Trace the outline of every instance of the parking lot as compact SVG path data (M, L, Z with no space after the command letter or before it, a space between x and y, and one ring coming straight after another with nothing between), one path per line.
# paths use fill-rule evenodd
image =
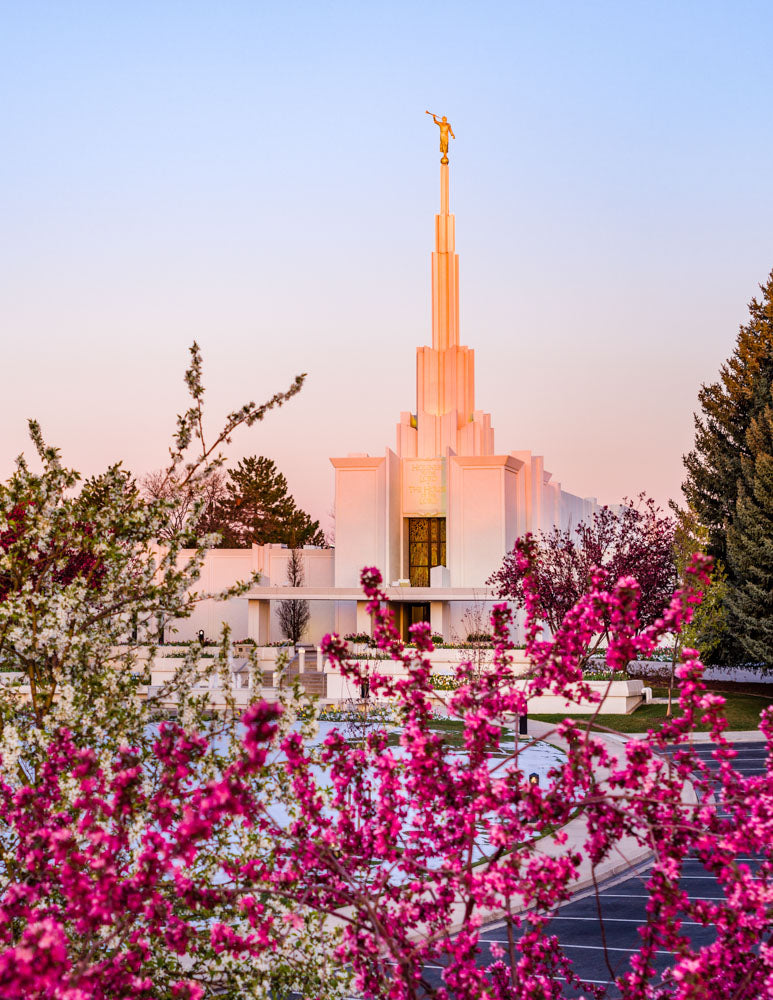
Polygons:
M549 932L556 934L566 955L571 959L575 972L586 982L603 988L606 1000L619 999L620 993L613 980L628 969L631 956L638 950L640 940L637 929L644 921L647 899L646 884L653 867L649 862L633 872L601 884L598 899L594 890L583 891L555 910L548 926ZM698 859L686 859L680 885L691 900L715 900L724 898L714 876L707 874ZM738 753L734 763L739 773L746 776L764 773L766 746L763 742L734 743ZM507 929L504 922L494 922L485 927L481 934L482 950L480 966L488 966L494 959L489 949L492 943L507 947ZM714 940L712 928L686 921L681 927L697 948ZM429 964L422 969L425 981L433 986L442 985L442 966ZM698 755L712 766L712 743L700 743L697 750ZM672 956L669 951L658 952L656 965L661 972L669 967ZM565 982L561 994L569 1000L582 993ZM754 871L759 859L751 857L738 857Z
M645 920L645 908L648 898L645 886L652 869L649 863L637 871L601 886L598 901L593 890L580 894L556 909L548 929L557 935L566 954L572 961L576 972L587 982L606 987L606 996L611 1000L621 995L611 982L628 968L630 956L638 950L640 939L636 928ZM698 859L687 859L680 884L691 900L723 898L716 879L705 872ZM765 743L735 743L738 754L734 764L742 775L762 774L764 770ZM696 923L684 923L683 929L697 947L713 941L713 930ZM487 944L496 943L504 947L508 941L505 923L495 923L485 929L481 939ZM436 966L424 969L427 980L435 985L441 983L442 969ZM712 743L698 746L698 756L711 763ZM665 951L658 954L658 966L661 971L670 966L671 954ZM569 998L579 996L578 992L567 985L563 994ZM487 965L492 961L491 954L481 955L481 963ZM754 868L757 858L738 858Z

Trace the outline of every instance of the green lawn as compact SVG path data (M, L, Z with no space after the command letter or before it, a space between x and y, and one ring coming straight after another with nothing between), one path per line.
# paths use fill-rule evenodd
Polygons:
M729 729L743 731L754 730L758 728L760 712L773 702L773 698L747 694L735 694L721 693L726 700L725 711ZM666 716L667 705L643 705L629 715L601 714L595 719L599 725L622 732L645 732L650 729L658 729ZM530 715L535 720L553 723L562 721L566 716L562 714ZM588 720L590 715L574 715L570 717L577 720ZM699 731L708 731L709 727L699 725L695 728Z

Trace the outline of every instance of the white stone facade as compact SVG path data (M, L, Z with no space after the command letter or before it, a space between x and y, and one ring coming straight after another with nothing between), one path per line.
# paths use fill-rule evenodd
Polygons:
M402 412L397 428L395 451L387 448L383 456L354 455L331 459L336 475L336 528L335 587L356 587L363 565L378 565L387 584L414 578L411 556L411 519L428 518L442 523L444 550L442 587L466 592L473 588L486 595L486 583L518 536L558 526L566 529L589 517L597 508L596 498L581 498L564 491L545 469L543 458L528 451L496 452L490 414L475 408L474 351L459 343L459 263L454 244L455 222L449 211L449 166L441 163L441 211L436 217L436 244L432 259L433 344L416 349L416 412ZM461 601L453 601L447 619L458 630L465 607ZM425 601L433 602L435 587L428 585Z
M484 625L491 596L486 583L520 534L560 527L567 530L597 510L596 500L568 494L544 467L543 457L524 450L496 453L490 414L475 408L474 351L459 342L459 261L455 249L455 220L449 209L449 166L441 163L441 209L436 218L434 251L432 255L432 345L416 349L416 412L402 412L397 426L396 447L379 456L355 454L330 459L335 470L335 550L304 550L305 588L293 596L313 602L308 641L316 643L326 631L358 631L370 625L356 599L362 567L379 567L404 631L417 616L429 616L434 630L442 631L446 639L465 638L474 617ZM258 569L261 574L260 586L252 591L250 601L234 600L225 608L206 603L179 631L181 637L193 636L200 627L213 636L221 619L230 623L235 639L248 635L263 642L281 639L275 616L277 589L285 584L288 551L275 545L243 550L215 550L207 558L203 588L215 590Z

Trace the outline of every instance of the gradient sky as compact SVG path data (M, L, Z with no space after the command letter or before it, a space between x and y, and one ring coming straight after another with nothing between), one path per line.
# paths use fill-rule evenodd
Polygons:
M415 404L415 346L430 341L430 260L438 198L437 130L423 110L448 115L458 138L451 146L452 198L461 260L461 341L476 349L477 406L492 412L498 452L531 448L569 491L613 502L645 490L662 502L678 494L699 384L715 378L758 287L773 266L773 131L771 123L773 4L766 2L393 2L34 2L0 3L0 213L4 237L0 249L0 474L7 476L19 451L29 451L25 418L37 417L67 463L90 475L119 459L138 475L161 465L185 392L182 382L189 344L196 338L203 348L211 428L228 409L283 388L299 370L310 375L302 396L234 440L231 455L266 454L277 460L300 504L323 520L332 503L333 475L327 456L394 447L394 423Z

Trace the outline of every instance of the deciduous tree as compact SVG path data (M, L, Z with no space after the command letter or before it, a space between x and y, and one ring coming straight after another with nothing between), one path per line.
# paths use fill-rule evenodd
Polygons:
M223 526L220 517L220 506L226 495L224 473L214 468L208 476L193 481L187 480L183 483L184 474L169 475L167 470L159 470L146 474L142 480L142 491L147 500L164 500L169 502L167 521L162 527L160 538L170 540L182 537L184 528L190 544L195 546L197 538L210 533L221 533ZM198 519L191 524L191 513L194 507L200 508Z
M324 927L324 917L270 895L270 888L256 880L255 927L235 868L250 856L267 865L271 851L257 831L232 823L226 791L243 758L241 711L229 682L229 637L225 630L215 657L202 662L197 643L173 661L167 681L148 690L158 649L159 624L189 615L201 598L238 596L255 581L243 580L215 595L195 591L211 536L190 543L202 513L200 488L223 463L217 449L238 427L251 425L300 391L303 377L262 405L250 403L231 413L220 432L205 440L200 354L194 343L186 379L193 404L179 417L165 479L197 495L171 533L180 493L161 488L157 497L142 499L129 475L117 465L84 485L31 423L40 472L23 459L0 491L0 697L0 995L34 1000L153 998L272 996L272 990L296 989L309 996L347 977L328 968L339 936ZM258 802L293 805L282 763L243 774ZM205 687L217 676L225 707L213 721ZM252 929L259 935L264 961L242 961ZM159 730L159 719L174 705L182 726ZM281 693L289 727L297 715L293 691ZM207 815L203 800L218 786L221 793L209 801L215 811Z
M279 602L277 614L282 634L295 645L299 643L310 622L311 614L308 600L287 600ZM303 586L305 579L302 551L297 548L292 548L290 553L287 565L287 581L290 587L298 587Z
M637 502L629 501L616 510L606 506L571 530L555 528L548 532L541 532L534 539L534 557L530 564L530 571L535 577L534 593L538 595L538 615L554 631L559 628L566 615L587 591L596 568L605 569L611 583L623 577L634 577L638 582L641 596L638 605L640 627L648 626L658 617L677 583L673 549L675 525L672 518L661 511L653 501L642 494ZM506 557L502 566L489 580L499 597L513 601L517 607L525 607L524 572L517 545Z

